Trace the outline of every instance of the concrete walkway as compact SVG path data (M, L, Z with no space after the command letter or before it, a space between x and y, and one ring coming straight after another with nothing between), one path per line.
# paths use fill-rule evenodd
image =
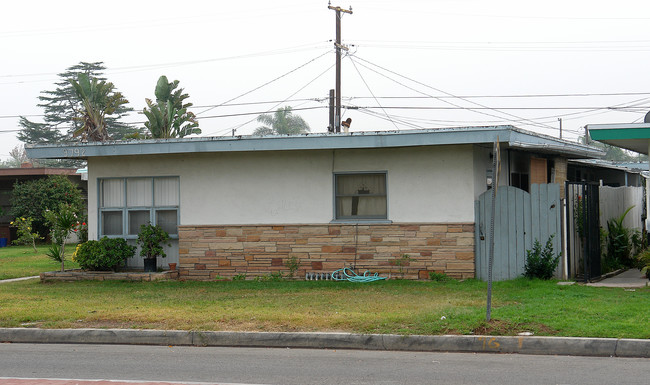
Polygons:
M640 288L644 287L649 286L650 281L637 269L632 268L625 271L620 274L607 278L601 281L592 283L588 283L587 286L602 287L610 287L633 288Z
M29 276L31 277L26 277L16 278L12 279L0 280L0 283L7 283L20 281L34 279L40 278L40 276Z

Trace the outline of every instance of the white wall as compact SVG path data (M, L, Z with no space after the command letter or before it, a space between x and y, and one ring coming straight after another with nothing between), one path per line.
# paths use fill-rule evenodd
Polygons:
M389 220L396 222L474 222L474 182L473 145L388 149L263 152L111 157L89 159L89 235L94 240L97 235L97 178L110 177L149 176L180 176L181 191L180 212L182 225L231 224L328 223L333 220L333 172L354 171L387 171Z

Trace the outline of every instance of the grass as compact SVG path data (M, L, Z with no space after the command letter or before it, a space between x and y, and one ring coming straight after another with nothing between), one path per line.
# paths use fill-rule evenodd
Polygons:
M32 246L13 246L0 248L0 279L7 279L39 275L42 272L56 270L60 270L60 263L54 261L45 255L48 245L41 245L37 247L37 252L34 252ZM74 245L66 245L68 260L66 263L66 268L74 268L79 266L69 260L70 256L74 250Z
M42 284L38 281L26 281L3 284L0 291L0 327L93 328L127 328L150 329L263 331L338 331L362 333L435 334L476 334L515 335L520 332L531 331L538 335L637 338L650 338L650 289L628 291L618 288L587 287L582 285L558 286L554 281L518 280L494 283L492 322L485 323L486 283L474 280L441 282L393 280L364 284L324 281L291 281L269 282L238 281L220 282L180 282L176 281L143 283L86 281Z

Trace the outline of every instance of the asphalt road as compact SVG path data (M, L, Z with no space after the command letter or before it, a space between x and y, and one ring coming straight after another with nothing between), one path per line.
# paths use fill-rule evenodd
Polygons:
M245 348L186 347L105 345L15 344L0 344L0 377L87 379L196 382L253 384L498 384L648 384L649 358L622 358L520 355L510 354L440 353L331 350ZM11 380L0 380L0 385L9 384Z

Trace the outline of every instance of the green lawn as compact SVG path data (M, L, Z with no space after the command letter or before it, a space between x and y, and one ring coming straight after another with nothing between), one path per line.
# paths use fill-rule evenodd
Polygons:
M6 279L40 275L41 272L56 270L60 270L60 263L53 261L45 255L48 246L42 245L37 247L38 252L34 252L32 246L13 246L0 248L0 279ZM76 245L67 245L65 250L68 250L67 255L71 255ZM66 261L66 268L74 268L79 267L71 261Z
M93 328L127 328L195 330L280 331L339 331L363 333L435 334L487 334L514 335L523 331L531 331L538 335L599 337L650 338L650 288L628 291L618 288L587 287L582 285L560 286L553 282L518 280L494 283L492 322L485 324L486 283L473 280L444 282L391 280L365 284L323 281L295 281L265 282L243 281L213 282L102 282L92 281L42 284L38 280L2 284L0 288L0 327Z

